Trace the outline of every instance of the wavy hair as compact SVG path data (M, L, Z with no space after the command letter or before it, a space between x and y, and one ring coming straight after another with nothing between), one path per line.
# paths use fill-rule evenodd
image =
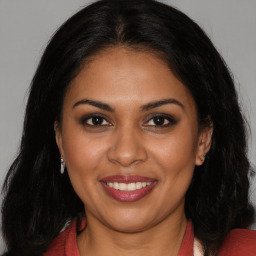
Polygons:
M45 50L33 79L27 104L23 133L18 156L11 166L5 180L3 189L5 196L2 208L2 228L8 251L12 256L40 255L47 249L51 242L58 234L68 220L81 216L84 210L83 204L72 188L67 172L63 175L59 175L60 155L55 141L54 122L61 119L62 105L66 90L89 57L106 48L120 45L140 51L158 52L174 74L189 90L195 101L197 108L199 125L213 125L212 145L205 162L202 166L196 166L191 184L186 194L185 207L186 216L193 221L195 235L203 244L206 256L215 255L228 232L234 228L246 228L253 220L253 210L248 201L249 175L249 164L246 154L246 137L245 122L241 113L233 80L225 63L209 39L199 26L184 14L176 9L153 0L101 0L84 8L64 23L53 36Z

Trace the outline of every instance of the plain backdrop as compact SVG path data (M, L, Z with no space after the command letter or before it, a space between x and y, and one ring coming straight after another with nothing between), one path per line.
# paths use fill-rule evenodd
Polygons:
M59 26L69 17L84 6L94 1L78 0L0 0L0 185L2 186L3 180L9 166L14 159L21 137L24 112L27 97L27 92L34 72L50 37ZM233 73L243 110L251 127L251 135L249 139L249 157L252 165L256 166L256 0L250 0L167 0L161 1L177 7L197 22L208 34L226 61ZM252 180L250 196L252 201L256 206L256 181ZM3 249L3 245L0 241L0 254ZM251 228L256 229L256 224Z

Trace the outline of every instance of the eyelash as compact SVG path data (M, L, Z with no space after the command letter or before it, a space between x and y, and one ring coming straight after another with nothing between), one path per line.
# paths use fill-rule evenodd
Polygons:
M81 123L86 126L98 128L97 127L107 126L111 126L112 125L110 121L108 121L108 120L104 115L98 114L92 114L82 118ZM100 124L93 124L93 118L99 118L103 120L103 122L107 122L109 124L102 124L104 125ZM88 122L91 118L91 124L88 124Z
M158 113L160 114L155 114L151 115L149 119L147 119L147 121L143 124L148 127L152 126L156 128L165 128L176 124L177 122L177 120L173 117L169 115L163 114L162 114ZM162 119L161 121L165 122L162 124L147 125L148 123L152 121L154 122L154 118L155 119L158 118Z
M151 115L149 119L148 117L146 121L142 124L147 127L161 128L165 128L176 124L177 122L177 120L171 116L170 115L162 114L153 114L155 115ZM112 124L104 115L100 114L92 114L85 117L83 117L81 121L82 125L93 128L98 128L106 126L112 126ZM155 120L156 121L156 118L160 118L160 122L163 122L163 124L148 124L151 122ZM103 124L93 124L93 118L95 118L101 119L99 120L103 122ZM89 125L88 121L91 120Z

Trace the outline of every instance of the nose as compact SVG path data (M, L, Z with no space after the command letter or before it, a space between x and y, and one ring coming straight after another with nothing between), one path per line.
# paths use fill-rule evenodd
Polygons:
M129 131L127 130L128 129L117 132L116 133L112 141L111 146L108 151L108 157L109 161L114 162L112 163L118 164L124 167L128 167L132 165L136 164L140 162L144 162L147 158L147 152L144 146L143 139L141 135L136 133L135 129L130 129Z

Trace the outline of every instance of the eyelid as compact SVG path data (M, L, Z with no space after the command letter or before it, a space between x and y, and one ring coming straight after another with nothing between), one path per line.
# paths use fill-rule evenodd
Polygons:
M81 118L81 123L86 126L92 127L96 127L111 126L113 125L111 121L110 122L109 118L104 115L100 113L94 113L86 115ZM108 124L100 125L87 124L86 122L92 118L95 118L93 117L98 117L103 118L107 123L108 121Z
M163 113L153 113L151 114L146 117L144 122L143 123L144 126L151 127L163 128L173 125L177 124L178 120L171 115ZM154 118L156 118L157 117L161 117L167 120L168 120L169 123L168 124L158 125L148 125L146 124Z

